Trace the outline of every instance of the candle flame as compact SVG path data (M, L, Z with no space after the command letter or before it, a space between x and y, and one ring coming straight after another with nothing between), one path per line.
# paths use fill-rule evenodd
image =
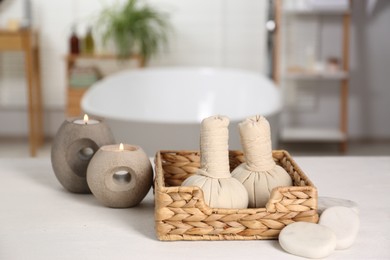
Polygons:
M84 116L84 120L83 118L85 124L87 124L89 119L88 115L86 113Z
M120 151L123 151L124 149L123 143L120 143L119 148Z

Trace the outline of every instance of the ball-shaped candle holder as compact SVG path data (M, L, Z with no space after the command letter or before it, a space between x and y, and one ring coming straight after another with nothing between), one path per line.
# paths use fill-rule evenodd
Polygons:
M153 171L152 166L148 157L141 147L133 145L109 145L103 146L96 152L89 165L87 171L87 182L92 192L95 196L103 205L114 208L126 208L135 206L139 204L147 194L152 185L153 179Z
M115 143L114 137L108 125L99 119L89 119L84 115L84 119L76 118L72 118L66 119L60 127L53 142L51 150L51 157L52 167L57 178L64 188L71 192L78 193L91 193L86 180L86 174L88 165L92 157L101 146Z

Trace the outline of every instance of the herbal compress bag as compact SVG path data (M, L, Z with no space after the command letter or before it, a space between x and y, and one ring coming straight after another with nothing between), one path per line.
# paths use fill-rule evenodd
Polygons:
M205 203L214 208L246 208L248 205L248 195L246 190L242 184L231 176L230 172L229 161L228 138L228 132L229 118L222 116L212 116L203 120L201 124L200 147L200 168L195 175L190 176L183 182L182 186L197 186L202 189L204 196Z
M280 166L275 163L272 156L271 131L269 123L265 117L261 116L255 116L246 119L239 124L240 139L244 154L245 162L240 165L232 172L232 176L241 182L247 190L249 198L249 208L263 208L269 200L272 189L279 186L292 186L292 180L288 173Z

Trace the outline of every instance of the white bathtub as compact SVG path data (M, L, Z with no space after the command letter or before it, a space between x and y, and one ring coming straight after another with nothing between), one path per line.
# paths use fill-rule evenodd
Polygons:
M132 144L139 144L151 157L159 150L167 149L182 150L199 149L199 135L200 123L203 118L216 114L227 115L231 121L229 128L230 135L229 144L229 149L241 149L237 127L237 123L249 116L257 114L264 115L270 121L274 147L277 143L278 115L281 109L281 99L279 91L269 79L258 74L241 70L231 69L199 68L152 68L126 71L104 78L89 89L82 99L82 108L86 113L104 118L111 127L117 141Z

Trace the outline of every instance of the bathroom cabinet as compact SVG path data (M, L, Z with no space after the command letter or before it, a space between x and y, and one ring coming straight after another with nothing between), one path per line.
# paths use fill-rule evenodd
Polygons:
M284 142L325 142L340 143L340 152L345 152L347 148L348 132L348 99L349 77L349 37L351 4L347 1L343 2L345 6L329 6L325 7L309 6L317 1L304 1L300 0L290 1L274 0L275 20L277 27L274 37L274 56L273 78L281 90L284 102L284 109L281 116L280 140ZM331 102L329 96L335 97L335 92L339 101ZM332 107L324 110L324 104ZM331 124L324 126L324 122Z
M82 114L82 110L80 104L82 98L84 94L90 86L77 87L72 85L71 80L71 73L73 69L77 67L84 68L94 68L101 64L106 65L106 67L114 67L114 65L121 64L127 65L128 62L135 62L135 65L130 67L145 67L145 61L141 56L135 55L127 59L118 59L118 57L114 55L104 54L106 55L88 54L70 54L65 57L66 61L66 71L67 79L66 98L67 96L66 105L66 115L70 117L78 116ZM116 70L104 73L100 76L104 77L113 72L118 71Z

